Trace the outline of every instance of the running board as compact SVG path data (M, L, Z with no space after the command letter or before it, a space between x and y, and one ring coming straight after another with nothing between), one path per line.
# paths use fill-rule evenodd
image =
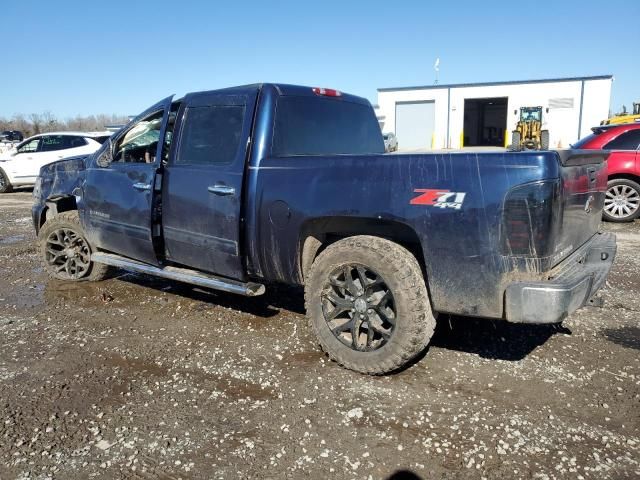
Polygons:
M118 255L101 252L96 252L91 255L91 260L100 263L124 269L124 270L147 274L203 287L229 292L246 296L257 296L262 295L265 291L264 285L255 283L244 283L237 281L225 279L193 270L169 266L161 267L157 267L124 257Z

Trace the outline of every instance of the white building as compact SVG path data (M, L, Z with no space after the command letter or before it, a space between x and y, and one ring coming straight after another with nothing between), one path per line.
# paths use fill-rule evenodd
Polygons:
M440 85L378 89L378 105L376 111L383 132L394 132L398 139L400 150L455 148L470 146L506 146L510 143L511 133L518 121L521 107L543 107L543 128L550 130L550 147L555 148L565 148L590 132L590 128L597 125L608 116L613 75L600 76L486 83Z

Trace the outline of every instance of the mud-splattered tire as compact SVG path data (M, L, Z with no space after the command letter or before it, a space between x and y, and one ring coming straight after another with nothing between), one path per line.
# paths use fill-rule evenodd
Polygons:
M92 249L81 226L78 211L68 211L59 214L47 220L40 230L38 237L39 251L45 270L52 278L69 281L98 281L103 279L110 273L107 265L89 261Z
M321 347L334 361L347 368L361 373L379 375L402 369L425 350L433 334L436 320L431 308L424 278L418 261L408 250L393 242L373 236L354 236L339 241L326 248L314 261L305 282L305 296L307 316Z
M8 177L2 169L0 169L0 194L3 193L8 193L12 191L12 186L9 181Z

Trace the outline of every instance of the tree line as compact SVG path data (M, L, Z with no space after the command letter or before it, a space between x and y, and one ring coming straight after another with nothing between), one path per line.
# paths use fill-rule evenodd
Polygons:
M16 130L20 131L24 134L25 138L37 134L55 131L103 131L107 125L120 125L128 122L128 117L124 115L110 114L103 114L83 116L79 115L71 118L63 119L59 119L50 112L43 112L45 113L17 114L10 118L0 117L0 131L11 130Z

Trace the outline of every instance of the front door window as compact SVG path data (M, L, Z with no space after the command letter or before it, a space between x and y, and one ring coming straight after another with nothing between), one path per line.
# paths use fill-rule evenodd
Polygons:
M41 141L41 139L39 138L26 142L17 148L17 152L18 154L25 153L32 153L37 152Z
M152 114L136 123L133 127L128 130L122 138L117 141L112 162L123 163L155 163L155 160L162 122L163 116L162 110Z

